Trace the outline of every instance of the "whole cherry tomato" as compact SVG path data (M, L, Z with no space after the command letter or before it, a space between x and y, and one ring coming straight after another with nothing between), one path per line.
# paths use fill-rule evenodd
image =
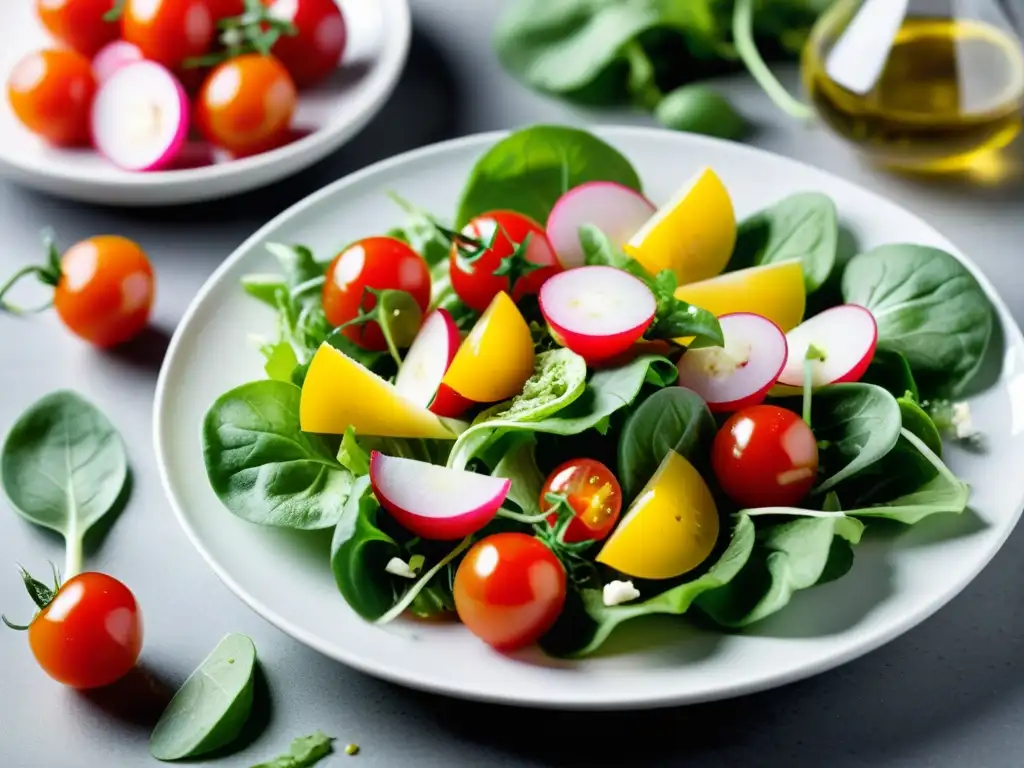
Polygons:
M90 138L90 111L97 87L89 60L73 50L40 50L25 56L12 69L7 84L8 96L14 113L26 128L52 144L59 146L76 146L89 144Z
M107 21L103 17L112 10L113 4L112 0L36 0L36 10L41 23L56 39L84 56L91 58L105 45L119 38L121 26L115 21Z
M389 237L370 237L354 243L336 256L327 269L322 294L324 309L328 322L336 328L356 318L362 312L368 312L376 306L377 298L365 290L371 288L379 291L388 289L405 291L411 295L423 314L428 309L431 293L431 278L425 261L403 241ZM385 350L386 342L378 322L370 321L364 324L347 326L343 330L344 335L359 346L371 350Z
M40 667L54 680L76 689L89 689L108 685L120 679L134 667L140 654L143 641L143 630L140 610L132 592L119 580L101 573L87 572L71 578L58 589L27 627L10 626L17 629L27 629L30 647Z
M592 459L582 458L568 461L556 468L548 477L541 491L540 502L542 511L551 508L552 504L547 499L548 494L564 495L575 517L566 530L563 541L570 543L605 539L618 521L622 505L622 492L618 481L610 469L600 462ZM558 519L558 513L554 511L547 521L554 526Z
M173 70L179 70L187 58L202 56L208 52L215 40L216 32L214 19L206 0L126 0L122 15L122 33L123 39L139 47L147 59L153 60Z
M532 644L554 624L562 610L566 597L566 570L549 548L537 538L521 533L499 533L485 538L473 546L459 565L454 582L454 601L459 618L473 634L496 649L510 651Z
M463 229L461 234L468 240L454 242L450 254L450 271L452 286L464 303L478 312L484 311L496 295L502 291L509 292L516 302L525 295L537 293L544 282L562 269L542 227L527 216L511 211L494 211L473 218ZM516 248L527 240L530 237L524 254Z
M794 412L772 405L758 405L741 410L728 419L716 435L712 448L712 464L714 472L724 492L735 502L745 507L792 506L801 502L815 483L818 464L818 450L816 440L809 426Z
M290 137L290 125L297 101L296 87L286 69L274 57L255 54L246 54L228 60L214 69L203 84L197 103L197 119L200 130L210 142L229 151L236 157L257 154L279 146Z
M223 19L237 17L243 14L245 10L245 4L244 0L205 0L210 11L215 24Z
M328 76L338 68L347 41L347 29L343 15L335 0L270 0L269 5L269 14L295 25L297 35L282 35L272 48L272 53L286 66L298 88L309 87Z

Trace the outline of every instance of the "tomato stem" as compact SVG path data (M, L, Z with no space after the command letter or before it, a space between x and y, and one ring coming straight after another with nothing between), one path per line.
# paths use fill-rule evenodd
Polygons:
M21 280L30 275L35 275L43 284L55 287L59 279L59 274L55 276L49 268L34 265L30 265L19 270L5 283L0 288L0 310L15 315L23 315L34 314L49 309L52 305L52 301L44 305L30 309L25 309L9 303L3 297Z
M376 620L375 624L382 625L387 624L399 616L410 606L417 596L439 572L467 549L473 543L473 536L469 535L463 540L415 583L408 590L392 609Z
M497 516L505 518L528 525L532 525L545 522L550 514L550 512L541 513L536 515L527 515L518 513L502 508L497 511Z
M110 10L102 17L105 22L112 23L119 21L123 13L126 0L115 0Z
M218 27L221 31L219 40L224 49L202 56L189 58L184 61L183 67L189 69L215 66L238 56L249 53L256 53L267 56L282 35L294 36L298 34L296 26L291 22L275 16L268 7L264 6L262 0L246 0L242 15L219 20Z

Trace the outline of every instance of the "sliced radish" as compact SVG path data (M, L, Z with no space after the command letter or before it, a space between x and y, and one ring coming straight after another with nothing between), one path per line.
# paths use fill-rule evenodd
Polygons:
M456 470L416 460L387 456L373 450L370 460L370 479L373 490L381 504L401 525L416 536L433 540L451 540L463 538L479 530L492 520L504 501L511 487L511 480L460 470Z
M93 142L97 149L117 166L131 171L155 171L166 167L174 161L182 148L188 132L190 107L187 95L181 84L169 70L152 61L142 61L121 67L101 86L95 98L91 115Z
M622 270L603 266L585 266L566 271L549 278L539 292L540 309L551 330L559 342L589 362L604 360L624 352L641 337L653 320L656 309L656 301L651 291L641 280Z
M92 67L97 83L102 84L108 80L115 72L130 64L143 61L145 57L140 48L133 44L122 40L117 40L103 47L95 56L92 61Z
M433 400L430 405L429 410L439 416L456 419L461 417L476 403L464 397L446 384L441 383Z
M798 388L803 386L805 364L808 348L812 345L822 353L824 359L811 361L812 386L817 387L833 383L858 381L865 372L873 357L877 341L877 325L871 311L859 305L845 304L824 311L806 320L787 334L788 360L779 380L780 384Z
M461 343L459 330L450 313L443 309L438 309L428 315L408 351L395 380L395 387L404 397L423 407L429 407L437 398L442 380L456 354Z
M582 225L589 223L597 227L617 245L624 245L654 214L657 208L639 192L618 183L606 181L595 181L582 184L563 194L554 205L546 225L547 235L561 264L567 269L584 265L584 254L580 241L579 230Z
M686 352L678 362L679 384L694 391L702 397L713 412L730 412L761 403L777 380L787 361L787 339L781 329L771 320L753 313L735 313L723 315L719 319L726 346L693 349Z

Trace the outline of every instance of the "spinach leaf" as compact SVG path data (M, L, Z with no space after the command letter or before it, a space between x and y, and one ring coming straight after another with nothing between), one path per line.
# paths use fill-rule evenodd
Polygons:
M714 564L704 573L692 581L684 582L642 602L615 606L604 606L602 590L586 588L573 596L554 627L540 641L543 648L554 655L579 657L593 653L605 642L615 628L624 622L640 616L656 614L684 615L699 596L724 587L744 568L753 549L755 541L755 528L750 518L741 512L736 518L729 545Z
M885 390L875 385L858 383L846 383L827 386L815 391L812 403L812 420L815 436L819 442L819 469L826 478L816 486L815 493L824 493L865 468L879 461L895 446L898 439L901 422L900 408L895 398Z
M809 295L826 283L835 263L839 231L836 208L832 200L823 194L810 192L792 195L753 215L739 225L735 250L727 269L731 271L752 266L798 259L802 261L806 289Z
M641 192L641 182L630 162L615 148L585 130L563 126L537 125L514 132L490 148L476 163L462 193L455 224L460 228L476 215L495 209L510 209L529 216L543 224L557 199L566 191L587 181L614 181Z
M880 348L899 352L907 359L924 397L959 394L979 369L992 335L993 312L990 302L975 278L955 257L939 249L920 245L893 244L882 246L854 257L844 270L842 287L845 302L863 305L872 312L878 324L878 344Z
M370 487L368 475L356 479L335 531L332 543L331 566L339 590L350 607L365 620L374 621L393 607L398 595L395 583L385 569L391 558L401 556L401 550L397 542L376 524L380 506Z
M156 725L149 742L150 753L159 760L168 761L199 756L228 745L237 737L248 719L252 708L256 651L251 639L239 634L228 634L188 678L169 703Z
M734 628L743 627L763 619L785 607L796 592L836 578L835 566L829 568L829 562L839 560L847 570L852 560L851 546L859 543L864 527L861 522L837 512L804 514L805 510L791 510L797 519L771 525L759 534L757 543L743 568L729 583L718 589L704 593L697 598L696 605L715 622L722 626Z
M438 221L427 212L402 198L394 192L390 192L389 196L405 213L407 218L403 225L392 231L391 235L403 240L425 260L431 268L441 264L447 264L451 247L451 243L443 233Z
M932 452L941 457L943 449L941 435L936 425L931 418L913 398L904 396L896 399L900 408L902 428L907 430L917 436Z
M860 382L874 384L882 387L898 398L909 392L915 401L920 397L918 388L906 358L900 352L881 348L877 348L867 370L860 380Z
M618 448L618 474L626 500L634 498L652 477L670 451L675 451L692 462L700 469L709 453L717 428L715 420L703 399L693 391L680 386L675 386L656 391L631 413L620 436Z
M509 432L521 431L565 435L572 435L606 425L608 416L633 403L645 382L661 387L673 383L678 371L669 359L655 355L641 355L624 366L599 370L591 375L582 394L555 414L535 420L523 418L504 418L499 415L509 407L509 403L500 404L482 413L470 428L456 440L448 460L448 467L463 469L494 440Z
M337 523L352 485L352 475L336 461L334 452L321 436L303 432L299 425L300 389L292 384L269 379L241 385L218 398L205 415L202 432L203 453L209 482L220 500L233 514L252 523L296 529L317 529L331 527Z
M511 480L511 486L507 499L516 505L525 514L531 516L541 514L539 500L545 478L538 467L535 453L537 438L530 433L519 433L514 435L512 444L506 448L491 475Z
M319 730L312 734L294 739L291 744L288 753L266 762L254 766L251 768L310 768L325 757L331 754L333 739Z
M584 254L585 266L609 266L629 271L635 274L642 273L649 278L642 266L630 257L620 248L596 225L589 223L585 223L580 226L579 235L581 247Z
M266 358L264 369L268 378L280 381L290 382L295 369L299 364L298 359L292 346L286 342L281 341L270 345L264 345L261 350Z
M750 130L746 120L738 114L730 102L716 91L704 85L693 84L679 87L664 96L654 109L654 117L665 127L676 130L702 134L733 140L741 138Z
M369 455L357 441L355 429L350 424L343 435L337 456L337 461L355 477L369 474Z
M10 504L24 519L62 534L66 543L65 579L70 578L81 570L83 539L88 530L117 505L128 478L128 465L123 441L107 417L92 404L73 391L62 390L45 395L26 410L11 428L0 451L0 478Z

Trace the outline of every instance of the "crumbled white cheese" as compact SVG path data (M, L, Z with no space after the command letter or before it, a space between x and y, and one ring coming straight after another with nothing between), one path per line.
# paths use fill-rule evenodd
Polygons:
M975 432L972 421L969 404L965 402L952 403L952 423L955 429L956 437L962 440L971 438L975 436Z
M603 586L603 601L605 606L610 607L631 601L639 597L641 593L634 586L632 581L624 581L614 580Z
M386 572L403 578L412 579L417 578L417 573L410 566L407 562L397 557L394 557L390 559L385 568Z

